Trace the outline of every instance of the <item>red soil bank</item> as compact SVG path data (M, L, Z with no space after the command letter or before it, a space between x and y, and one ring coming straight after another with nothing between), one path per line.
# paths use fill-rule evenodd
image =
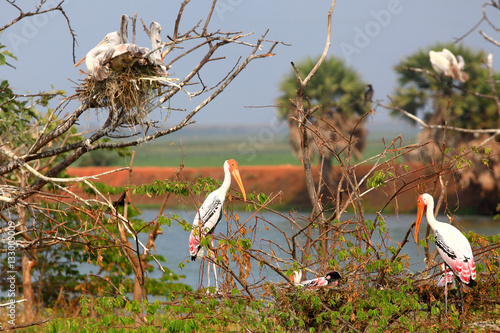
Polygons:
M281 165L279 166L240 166L240 172L247 193L263 193L272 196L281 192L280 196L273 201L274 206L299 209L311 207L307 192L303 168L301 166ZM157 179L162 180L168 179L174 180L179 168L167 167L133 167L131 183L137 185L151 183ZM363 199L363 206L367 209L373 211L380 210L395 192L394 183L368 193ZM390 209L384 211L388 213L396 207L400 212L406 212L416 209L416 202L417 194L420 190L416 186L423 183L423 179L411 184L408 190L398 196L398 202L392 201ZM193 182L198 178L207 176L223 180L223 171L222 167L186 168L182 169L182 177L187 181ZM113 186L126 186L128 183L129 171L121 171L112 174L100 177L98 181ZM81 168L68 168L67 173L72 176L89 176L115 169L115 167L83 167ZM133 204L155 204L160 205L164 197L137 196L133 198ZM395 182L398 188L402 186L404 181L408 183L424 173L421 172L411 174L411 179L407 177ZM361 179L372 167L368 165L356 168L357 178ZM170 199L169 206L173 206L184 203L192 204L192 200L175 201L175 199ZM340 180L340 170L335 167L334 172L336 181ZM418 170L421 165L412 165L412 170ZM364 185L362 191L367 190Z

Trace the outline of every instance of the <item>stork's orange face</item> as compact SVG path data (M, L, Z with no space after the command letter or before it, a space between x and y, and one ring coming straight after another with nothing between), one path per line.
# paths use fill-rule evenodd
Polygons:
M241 178L239 171L238 165L236 161L233 159L231 159L227 161L229 165L229 170L232 175L236 181L238 185L239 186L244 198L244 201L246 201L246 194Z
M418 197L417 206L417 214L415 230L415 242L418 243L418 235L419 229L423 216L426 206L425 201L424 203L423 195L421 195Z

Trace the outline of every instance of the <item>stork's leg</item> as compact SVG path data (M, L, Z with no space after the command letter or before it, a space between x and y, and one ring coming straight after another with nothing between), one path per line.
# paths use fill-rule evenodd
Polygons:
M217 268L214 262L213 264L215 280L216 292L220 291L219 290L218 283L217 271Z
M207 260L207 288L211 287L210 286L210 277L211 271L210 262L211 261Z
M447 317L447 294L448 290L447 289L448 282L447 267L445 263L444 267L445 285L445 313Z
M212 250L210 254L214 271L215 284L216 288L216 293L219 290L218 285L217 268L215 262L215 255L213 251ZM213 238L211 242L213 248L214 245Z
M462 282L459 278L458 286L461 300L461 304L462 316L464 313L464 304L463 297L462 286Z

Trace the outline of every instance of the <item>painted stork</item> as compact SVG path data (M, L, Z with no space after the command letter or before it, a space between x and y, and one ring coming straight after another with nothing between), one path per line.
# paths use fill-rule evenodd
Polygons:
M329 285L338 286L341 278L341 274L336 271L331 271L327 273L324 277L319 277L314 279L308 280L301 282L300 281L302 277L302 273L300 270L294 272L293 282L297 286L301 286L306 288L310 288L324 286Z
M445 263L453 272L457 277L460 282L470 287L474 287L476 278L475 263L471 247L466 237L455 227L450 224L437 221L434 216L434 199L430 194L424 193L418 197L417 216L415 230L415 241L418 245L418 233L425 209L427 221L434 233L436 246L439 254L443 259ZM459 290L461 294L461 287L459 284ZM462 300L462 312L463 310L463 298Z
M231 175L233 176L241 190L244 199L246 202L246 193L241 178L237 162L233 158L224 162L224 179L222 184L219 188L208 195L196 214L193 223L192 230L189 237L189 247L192 261L196 260L198 258L202 258L204 254L204 249L200 243L201 238L202 238L209 234L213 234L216 227L223 215L223 206L227 192L231 183ZM216 286L217 291L218 289L217 274L216 272L215 263L213 263ZM210 286L210 264L208 264L208 286Z
M445 301L446 311L445 311L447 314L447 299L448 285L449 285L453 286L454 282L454 273L450 270L447 269L447 265L443 262L440 266L441 270L445 272L440 276L440 277L437 284L438 287L444 287L445 289Z

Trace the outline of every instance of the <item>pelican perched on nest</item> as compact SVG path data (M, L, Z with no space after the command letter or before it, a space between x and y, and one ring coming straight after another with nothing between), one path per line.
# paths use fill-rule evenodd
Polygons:
M92 49L86 55L75 67L79 65L85 61L86 66L89 73L95 81L103 81L108 77L110 68L116 71L122 71L126 68L132 67L137 63L144 65L151 65L156 68L159 68L161 73L165 74L166 70L162 60L160 47L161 43L161 36L160 38L161 26L154 21L151 25L150 38L152 45L152 50L133 44L128 43L128 35L127 31L128 23L128 15L122 15L121 19L120 30L108 33L104 39Z

